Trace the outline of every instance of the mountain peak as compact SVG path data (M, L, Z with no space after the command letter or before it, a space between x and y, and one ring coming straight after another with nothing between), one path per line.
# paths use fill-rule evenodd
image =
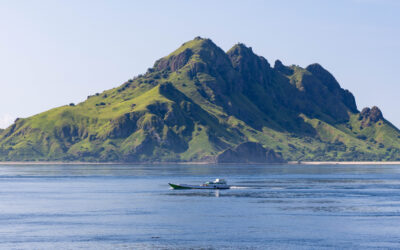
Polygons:
M340 85L339 84L332 74L324 68L319 64L317 62L306 67L307 72L308 71L318 78L321 82L325 84L326 87L330 90L340 89Z
M277 59L274 64L274 69L286 75L292 75L294 71L290 67L286 66L278 59Z
M210 57L214 57L218 56L221 57L221 55L226 57L225 52L214 43L211 39L205 38L199 36L191 40L184 43L177 49L171 53L167 56L160 59L155 62L154 67L158 70L167 70L174 71L178 70L187 64L191 57L195 54L203 58Z
M236 43L232 48L227 51L228 56L232 59L232 58L236 58L237 60L235 61L239 61L239 60L244 58L247 60L252 60L257 59L260 57L255 54L254 53L251 47L247 47L245 44L241 43ZM233 61L233 66L235 67L236 62Z
M236 157L234 161L279 161L281 153L285 160L400 160L400 131L383 118L382 113L377 107L368 108L358 113L353 95L348 91L341 88L333 76L319 64L312 64L305 69L298 66L286 66L278 59L272 69L267 60L242 43L235 44L227 53L207 38L195 37L170 54L157 61L153 68L118 87L90 97L78 105L65 105L25 119L20 119L0 134L0 160L111 161L151 162L158 161L219 161L225 156L229 158Z
M248 53L252 53L254 54L252 50L252 47L247 47L244 43L240 43L240 42L236 44L226 53L230 53L230 51L247 51Z
M203 41L210 40L210 41L212 40L208 38L204 38L200 36L196 36L193 40L199 40Z
M263 57L256 55L253 51L251 47L247 47L244 43L238 43L231 48L227 53L231 61L233 68L238 71L242 75L244 80L248 82L248 81L253 82L257 82L261 83L267 81L269 73L270 66L267 60Z
M199 36L198 36L193 39L182 44L181 47L180 47L169 55L167 57L178 54L187 49L189 49L193 51L198 53L200 51L206 49L219 49L219 48L211 39L207 38L203 38Z

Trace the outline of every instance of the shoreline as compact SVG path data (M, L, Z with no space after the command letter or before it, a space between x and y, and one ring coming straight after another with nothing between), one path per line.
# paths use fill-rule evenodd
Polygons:
M295 165L400 165L400 161L353 161L342 161L344 162L338 161L318 161L312 162L314 161L301 161L300 163L298 162L289 162L286 164Z
M208 164L217 165L281 165L285 164L290 165L400 165L400 161L381 161L377 162L373 161L314 161L290 161L286 163L227 163L203 162L73 162L51 161L0 161L0 166L3 165L161 165L159 164L166 165L176 164L183 165L204 165Z

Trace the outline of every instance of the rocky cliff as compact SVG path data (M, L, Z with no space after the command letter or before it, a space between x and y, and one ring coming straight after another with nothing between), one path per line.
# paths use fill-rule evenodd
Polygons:
M115 88L90 96L84 101L76 105L66 105L27 118L17 119L15 123L0 133L0 160L123 161L127 162L172 161L232 161L243 162L280 161L280 156L286 160L400 160L400 134L398 129L385 119L378 107L366 108L359 112L354 97L350 91L342 88L332 74L318 64L312 64L304 68L294 65L288 66L277 60L273 66L263 57L255 54L253 49L242 44L236 44L226 53L209 39L197 38L187 42L170 54L160 59L144 74L135 77Z

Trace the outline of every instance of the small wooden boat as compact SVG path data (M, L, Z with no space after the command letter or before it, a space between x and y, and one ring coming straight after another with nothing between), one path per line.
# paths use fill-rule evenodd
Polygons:
M179 184L167 183L174 189L229 189L230 187L224 179L217 179L214 181L205 182L204 184L200 185L193 185L183 184Z

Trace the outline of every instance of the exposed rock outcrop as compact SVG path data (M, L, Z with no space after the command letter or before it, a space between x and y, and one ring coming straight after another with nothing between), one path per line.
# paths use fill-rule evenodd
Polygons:
M383 115L381 111L378 107L374 106L371 109L367 107L362 110L360 114L359 119L361 121L362 127L368 127L377 122L380 120L383 120Z
M167 70L174 71L178 70L185 65L189 60L193 53L191 49L185 49L183 52L177 55L172 56L168 58L167 59L163 58L159 60L155 63L154 68L157 70Z
M283 64L280 60L276 60L274 64L274 69L286 75L290 75L293 74L294 71L291 68L284 65Z
M120 86L91 96L85 101L75 105L66 105L26 118L20 119L0 133L0 160L21 161L49 160L54 161L116 161L139 162L216 161L222 163L256 163L283 162L281 155L288 161L305 160L400 160L400 131L382 116L382 112L376 107L359 112L352 94L341 87L332 74L318 64L312 64L305 68L295 65L287 66L277 59L273 68L265 58L256 54L251 48L240 43L225 52L209 39L196 37L168 55L160 59L145 73L128 80ZM279 153L269 148L271 144Z
M243 83L264 83L270 80L271 69L267 60L263 57L258 56L253 52L251 47L247 47L243 44L239 43L232 48L227 53L231 61L232 65L235 70L239 72L243 79ZM246 88L246 86L241 86L242 90Z
M320 80L320 82L328 88L331 93L332 93L340 100L353 112L357 112L357 109L355 99L353 95L347 90L341 88L339 84L333 75L319 64L315 63L306 67L306 70L310 72L315 77Z

